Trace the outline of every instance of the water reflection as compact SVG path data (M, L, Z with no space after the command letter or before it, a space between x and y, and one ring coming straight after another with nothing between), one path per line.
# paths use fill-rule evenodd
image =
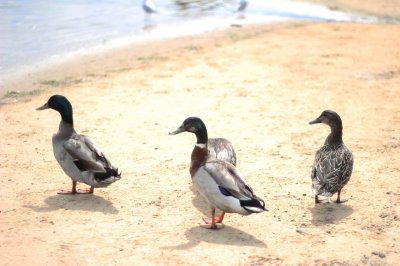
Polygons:
M192 10L207 11L224 7L227 5L232 5L232 6L237 2L234 0L219 1L211 0L199 0L195 1L187 0L177 0L173 1L179 10Z
M179 16L186 16L193 15L202 16L212 14L216 14L220 13L220 14L232 11L236 4L235 0L218 1L212 0L200 0L196 1L182 0L175 0L173 2L175 6L174 8Z

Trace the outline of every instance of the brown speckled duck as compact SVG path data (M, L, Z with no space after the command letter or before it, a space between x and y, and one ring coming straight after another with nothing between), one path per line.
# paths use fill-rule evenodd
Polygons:
M200 118L194 117L188 117L179 128L170 134L177 134L183 132L190 132L196 135L197 141L192 153L191 158L190 173L194 186L207 201L211 209L211 218L204 219L206 224L204 227L211 229L218 229L223 220L225 213L236 213L244 215L266 211L265 204L263 200L255 195L253 191L233 164L214 157L209 155L208 146L208 138L206 126ZM215 213L216 207L222 211L220 217L215 217Z
M310 122L309 124L321 123L326 124L331 128L331 132L326 139L324 144L316 153L311 175L312 183L312 187L315 194L315 203L319 203L320 201L318 197L319 195L327 197L331 197L334 193L338 192L336 203L344 202L347 200L340 200L340 194L342 189L349 181L352 173L353 165L353 156L351 151L344 145L342 138L342 121L340 117L336 112L329 110L325 110L318 118Z

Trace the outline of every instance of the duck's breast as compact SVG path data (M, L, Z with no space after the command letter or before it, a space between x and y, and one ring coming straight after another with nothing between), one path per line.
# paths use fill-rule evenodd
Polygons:
M82 182L81 179L81 174L78 168L74 165L72 157L67 153L63 146L64 142L57 139L57 136L53 136L53 152L56 159L59 164L63 170L71 179L75 181Z

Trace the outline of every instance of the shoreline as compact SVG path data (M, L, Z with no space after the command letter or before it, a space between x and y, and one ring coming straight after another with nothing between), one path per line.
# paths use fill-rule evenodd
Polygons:
M169 53L173 53L177 50L196 49L196 46L208 43L216 43L222 41L228 36L241 35L239 36L247 35L246 30L263 29L272 30L310 22L283 21L285 22L276 22L256 24L231 24L228 28L212 30L204 33L159 39L149 41L137 42L113 48L106 49L102 51L86 54L59 62L54 62L49 65L38 67L34 67L13 76L4 82L2 92L0 96L0 106L9 103L28 100L32 96L34 96L53 88L62 88L86 82L91 82L98 77L106 77L113 74L139 68L148 62L163 60Z
M105 76L113 72L125 71L137 66L137 58L144 58L152 54L155 49L161 53L167 53L169 48L179 49L179 43L201 42L202 39L222 38L226 35L233 34L240 32L236 27L250 29L264 25L272 30L275 26L277 27L307 23L321 23L312 21L298 20L290 20L265 23L260 23L240 24L239 20L237 24L232 24L226 28L212 30L197 34L173 37L129 43L115 48L107 48L96 52L75 56L70 59L65 59L61 62L57 61L52 62L43 66L32 66L25 69L16 74L11 74L10 77L4 79L0 93L0 105L29 99L31 97L52 88L63 87L92 80L95 76ZM382 3L377 3L369 2L366 8L355 5L360 1L356 0L345 3L342 1L336 1L333 5L330 1L322 0L311 0L307 1L299 0L295 0L298 2L309 2L327 6L329 9L347 12L356 12L367 15L389 16L400 18L400 8L393 8L393 1L387 0ZM165 50L164 47L170 47Z

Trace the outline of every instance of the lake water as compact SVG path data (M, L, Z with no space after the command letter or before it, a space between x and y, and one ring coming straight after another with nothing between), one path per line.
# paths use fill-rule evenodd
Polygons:
M379 21L376 17L361 17L330 10L322 6L286 0L251 0L243 18L233 12L236 5L236 0L154 0L160 13L153 15L150 21L146 22L140 0L0 0L0 77L19 70L25 67L41 65L64 58L139 41L171 37L188 34L194 34L219 28L227 27L232 24L254 23L293 19L369 22L374 23Z

